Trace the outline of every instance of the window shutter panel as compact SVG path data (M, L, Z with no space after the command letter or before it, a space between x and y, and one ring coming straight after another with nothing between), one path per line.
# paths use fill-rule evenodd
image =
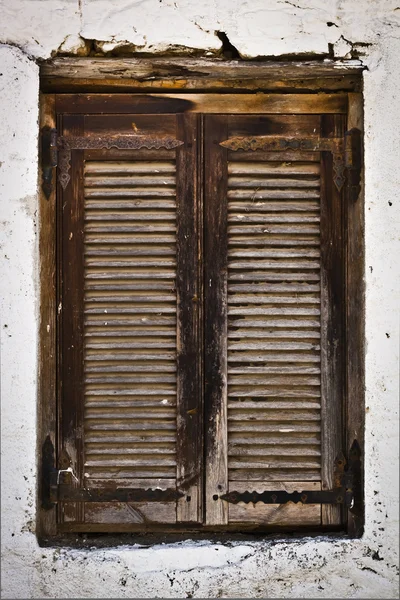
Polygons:
M62 428L60 434L59 469L72 468L73 475L60 473L61 481L69 477L69 484L60 486L74 501L61 502L60 520L65 530L121 531L161 524L199 521L201 505L201 407L199 367L192 358L199 353L199 307L195 300L199 293L198 251L192 240L198 238L196 115L63 115L59 120L63 136L79 136L87 141L115 136L126 139L128 143L80 143L71 150L70 180L60 192L59 217L62 243L60 281L60 331L62 339L60 407ZM134 148L128 142L136 136L142 142Z
M341 413L344 390L342 362L344 354L343 307L343 252L341 195L335 187L332 152L310 152L299 150L272 151L256 144L258 136L279 136L280 140L296 138L341 137L344 124L342 115L286 115L248 116L206 116L206 143L211 149L206 159L206 228L216 227L206 233L206 322L215 312L216 336L206 334L206 412L209 416L206 460L211 477L207 482L207 521L214 524L304 526L341 523L340 508L330 505L229 503L219 497L227 492L294 491L332 489L334 461L341 450ZM249 144L230 144L223 141L246 137ZM207 293L213 304L207 307Z

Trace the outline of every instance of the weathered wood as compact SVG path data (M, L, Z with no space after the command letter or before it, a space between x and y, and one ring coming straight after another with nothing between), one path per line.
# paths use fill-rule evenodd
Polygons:
M216 293L206 285L206 360L205 429L210 431L206 449L207 476L214 488L205 491L209 515L201 526L201 492L187 493L192 499L178 502L178 519L184 528L229 528L226 503L212 499L227 490L227 464L226 421L230 424L229 463L232 482L272 482L272 487L299 479L298 467L306 488L320 481L319 312L319 259L318 185L320 169L318 153L232 153L217 147L226 137L246 133L303 134L322 114L322 136L342 136L348 94L319 94L309 98L307 93L284 98L277 94L211 96L201 94L119 95L80 96L71 115L58 118L66 124L81 123L86 109L97 113L84 117L91 133L113 132L113 118L102 111L122 112L115 121L118 133L158 130L175 136L175 115L144 115L146 98L153 112L179 112L176 137L183 140L190 127L205 121L206 236L205 265L206 283L215 276L221 286ZM160 487L175 481L177 461L175 454L176 376L173 368L175 335L174 280L177 268L179 297L179 262L173 261L176 228L174 222L174 152L111 150L86 151L85 228L86 300L84 321L86 362L85 429L86 468L91 469L90 485L101 487L118 480L129 487L133 478L143 487L156 480ZM355 433L362 440L362 326L359 308L363 274L359 243L363 214L359 204L343 207L329 186L322 192L322 240L327 231L334 248L322 247L322 296L331 303L329 315L322 301L322 317L339 348L322 380L324 421L332 418L339 436L344 435L339 422L345 394L344 374L347 369L348 393L345 416L348 448ZM185 260L201 261L202 138L197 132L197 141L178 150L177 166L190 161L191 179L178 177L178 216L190 215L189 239L181 244ZM85 514L71 502L65 503L59 531L101 531L110 512L93 506ZM162 530L163 509L153 518L133 513L121 505L113 514L112 531ZM231 525L245 529L259 527L285 527L292 514L287 505L282 512L241 517ZM323 484L328 487L336 451L347 447L334 440L330 458L325 454L333 430L322 424ZM202 299L202 284L195 267L196 278L181 281L182 297ZM228 366L226 357L228 338L218 339L218 317L225 324L227 290L231 296ZM360 96L350 95L349 127L360 127ZM323 506L323 526L340 526L340 508ZM196 376L200 390L202 364L193 362L190 394L183 395L182 409L191 400ZM201 353L199 317L188 337L194 345L193 358ZM350 345L346 344L344 328L345 284L349 286L346 322L354 335ZM236 115L240 111L290 111L293 116ZM323 187L333 173L327 154L321 161ZM291 527L313 526L312 517L304 512L302 521L293 515ZM228 118L193 114L200 111L233 113ZM198 205L190 207L191 184L198 189ZM361 525L350 516L349 531L359 535ZM202 314L201 302L186 305L188 312ZM67 111L67 95L57 95L58 108ZM217 386L213 374L219 365L224 376ZM77 458L60 451L61 465ZM164 527L175 529L175 517L170 513ZM222 83L217 77L210 76L205 88ZM330 348L324 339L322 343L326 366ZM217 449L210 461L211 441L218 438ZM226 159L230 161L229 191L227 195ZM68 230L68 216L59 212L59 220ZM63 254L70 259L68 241L63 240ZM226 248L228 195L229 253ZM226 389L229 375L230 401L227 406ZM326 400L333 394L337 400L334 406ZM59 361L63 373L70 363ZM60 293L61 320L65 307ZM226 276L227 255L232 269ZM162 269L157 273L157 259L162 260ZM202 454L199 438L197 460ZM164 179L158 190L157 177ZM157 436L157 448L150 443Z
M157 479L151 478L143 479L137 478L134 483L137 488L146 490L149 489L155 489L162 490L173 489L175 486L175 477L171 479ZM114 480L106 479L91 479L91 488L96 489L123 488L132 488L132 480L119 478L112 479Z
M255 469L249 469L245 467L241 468L232 469L229 476L230 482L239 481L246 481L251 488L254 482L259 481L267 481L274 482L274 488L277 483L285 481L286 482L292 481L297 482L299 479L299 472L285 467L281 469L276 467L267 469L263 468ZM301 473L302 480L307 481L314 481L320 484L321 480L320 470L319 466L314 466L314 468L302 468Z
M245 153L245 157L249 159L247 162L242 163L236 160L229 165L229 176L247 175L251 175L253 179L262 175L268 175L272 177L285 175L287 177L305 176L309 179L312 175L319 175L320 171L320 166L319 161L314 163L304 163L300 162L301 154L289 153L291 157L295 158L293 162L282 161L282 154L279 160L279 153L274 153L277 159L277 162L266 163L263 161L251 163L252 154ZM257 152L253 157L258 157L259 153ZM285 159L288 157L285 152ZM313 157L309 152L309 156Z
M59 469L73 468L72 485L81 485L83 480L83 422L84 400L84 337L83 307L84 297L84 240L83 151L73 151L71 159L71 182L66 191L58 194L58 215L61 225L61 232L59 264L60 273L59 302L58 311L60 316L59 325L62 358L60 366L61 382L60 410ZM80 115L63 115L62 120L62 135L84 135L84 118ZM74 503L62 503L61 508L61 518L65 520L82 520L82 506Z
M151 105L154 100L151 96L146 108L138 97L138 106L143 109L144 114L115 114L115 109L122 107L126 108L126 100L129 100L130 96L124 96L125 102L119 102L116 95L102 95L101 98L105 106L109 104L110 111L114 109L114 114L92 114L97 112L96 107L100 106L98 105L97 96L90 96L88 107L89 114L85 114L85 131L86 135L97 135L104 136L113 135L124 136L129 134L134 135L148 136L160 138L168 137L172 138L176 138L176 114L165 114L161 120L158 114L146 114L151 112ZM87 103L87 95L78 96L73 95L67 97L76 99L78 98L80 102ZM134 100L128 113L134 113L135 102ZM59 103L63 103L63 96L57 96ZM140 99L147 97L141 95ZM76 103L73 101L72 106Z
M148 503L142 502L135 503L127 502L100 503L90 502L85 502L85 523L89 524L94 523L102 523L107 525L112 530L114 524L120 524L124 523L128 524L151 525L155 523L159 525L163 523L170 524L176 523L176 504L172 502L167 503L157 502Z
M282 387L272 385L267 387L266 383L264 389L255 388L255 389L250 388L238 390L233 388L230 392L230 397L242 399L245 398L262 397L269 398L267 397L286 398L320 398L320 391L314 388L301 389L281 388ZM265 354L262 358L265 362L270 360L270 356ZM247 355L245 359L241 354L242 363L243 362L247 361ZM258 426L258 424L254 426Z
M241 447L230 442L229 445L229 454L233 457L242 457L247 456L251 461L259 457L266 457L272 462L271 466L275 466L271 460L272 457L278 461L282 458L282 452L281 448L270 445L261 445L254 447L249 445ZM285 456L287 461L290 461L291 456L296 457L294 458L305 457L320 456L320 451L317 444L315 448L307 446L298 446L294 444L291 446L285 448Z
M361 191L359 197L351 201L348 192L346 198L346 216L347 220L346 237L346 307L347 353L346 357L347 371L346 435L346 449L348 454L354 440L358 441L363 457L364 451L364 423L365 419L364 400L365 372L364 359L365 352L364 338L365 286L364 275L365 261L364 207L363 176L361 182ZM348 530L350 535L357 536L362 536L364 517L364 462L362 458L361 480L360 484L361 496L356 503L356 512L348 511ZM361 94L349 94L349 109L347 129L356 128L363 132L363 99Z
M175 248L175 164L170 153L166 164L158 155L154 163L141 161L139 166L132 164L133 156L126 157L130 162L113 162L113 151L103 152L91 163L91 153L86 152L85 171L73 172L78 157L82 160L82 150L72 152L71 182L64 193L67 203L63 216L63 262L64 302L72 315L67 323L79 321L79 327L71 327L67 335L76 336L68 345L77 349L73 357L76 376L62 384L66 390L75 385L82 391L67 407L83 421L75 430L86 434L77 446L82 461L84 445L86 486L90 488L92 479L112 482L117 478L145 483L148 477L176 479L176 296L174 286L176 271ZM64 521L81 521L94 518L91 509L83 503L63 503ZM100 134L113 129L113 119L102 120L80 116L63 116L64 124L78 120L81 128L78 133L83 134L83 119ZM175 119L144 115L137 121L151 132ZM166 245L160 245L156 226L151 223L159 219L172 222ZM126 118L114 120L114 132L120 133L127 125ZM68 349L64 340L63 365L64 380L70 374L64 356ZM120 370L108 372L110 363L115 367L134 369L132 374ZM101 509L98 517L103 523L112 513ZM167 522L176 522L176 504L169 515ZM123 314L124 327L115 323L117 314ZM77 232L68 226L73 219L78 219ZM160 207L154 207L149 200L160 197ZM130 511L126 508L119 513L129 519ZM128 176L133 172L136 176L121 180L121 172ZM161 292L153 291L155 280L161 287ZM100 275L101 286L94 286ZM169 184L163 183L168 172ZM138 280L141 290L134 289ZM144 207L143 197L149 199ZM97 365L95 372L89 367ZM165 197L167 206L161 204Z
M56 507L43 509L43 504L47 504L45 498L49 493L50 481L44 481L46 468L56 467L55 463L46 465L46 461L57 460L55 455L56 449L56 398L57 394L56 381L56 314L54 309L56 302L56 253L54 225L56 218L56 196L55 169L53 169L53 190L47 199L42 189L42 174L39 166L39 207L40 229L39 245L40 263L40 283L39 378L38 443L37 451L38 461L38 504L39 508L38 515L37 532L39 536L54 535L56 531ZM40 128L47 127L56 128L55 101L55 95L42 95L40 99Z
M261 524L281 526L288 525L292 526L301 525L317 525L321 524L321 505L311 505L290 502L286 504L276 505L267 505L260 502L255 504L249 503L229 504L229 523L256 522ZM269 481L261 482L257 481L253 485L248 482L230 481L229 488L232 491L244 492L249 491L261 492L271 490L283 490L289 492L308 490L313 491L321 490L321 484L318 482L302 481L296 482L277 482L273 484Z
M340 452L343 452L343 423L342 418L345 383L344 364L346 343L345 320L345 299L344 294L345 280L344 266L343 195L339 193L333 182L334 175L332 153L322 152L321 157L321 377L322 405L321 409L322 425L321 439L322 449L322 489L332 489L334 485L334 463ZM321 135L327 137L339 137L344 135L345 120L341 117L324 115L321 118ZM342 519L340 506L324 505L322 509L322 524L340 524Z
M271 525L248 522L241 522L239 528L237 523L220 526L216 525L208 525L200 526L185 524L157 524L153 522L148 525L144 523L115 523L112 528L113 533L136 533L135 539L144 543L149 543L150 539L159 543L165 543L165 534L170 534L173 540L176 533L180 540L186 540L188 535L199 535L207 538L216 534L227 543L231 543L238 531L246 535L273 533L287 533L291 534L295 531L306 535L312 533L319 534L323 532L341 531L339 527L324 527L320 525L313 525L279 526L275 524ZM109 525L102 523L64 523L60 528L60 533L64 535L60 538L66 545L77 538L71 534L80 532L85 533L107 533L111 530ZM243 535L238 536L243 543ZM152 537L149 539L150 533Z
M321 427L320 396L320 287L318 283L320 266L319 233L320 167L312 158L298 154L289 157L286 150L280 158L248 148L247 153L255 158L246 162L235 152L229 153L228 206L228 436L229 451L228 470L230 481L242 480L245 489L252 490L253 481L275 481L280 483L299 479L320 481L321 453L319 434ZM249 136L256 140L262 134L268 142L272 134L294 139L296 135L319 138L314 133L319 126L319 115L259 117L247 115L229 117L230 135ZM310 514L291 506L269 507L258 505L252 510L247 507L229 509L230 520L259 519L259 523L276 523L281 519L286 525L292 517L294 526L302 516L308 521ZM321 507L316 506L311 511L311 522L321 523ZM296 447L296 436L312 434L308 442ZM310 362L310 351L314 356L317 373L307 373ZM265 443L271 435L276 440L273 447ZM236 273L240 273L240 284L236 283ZM270 247L271 237L275 245ZM267 327L270 321L275 327Z
M154 113L160 114L194 112L215 114L220 113L234 114L247 113L285 113L292 114L347 113L347 94L265 94L258 94L90 94L56 94L56 101L57 111L73 114L85 114L89 111L93 114L106 114L112 112L136 115Z
M85 91L101 92L111 90L118 92L151 90L156 91L168 90L225 91L232 89L243 91L256 91L267 90L284 92L303 91L347 90L360 91L362 68L358 61L316 61L292 62L231 61L209 58L185 58L173 57L153 58L56 58L42 63L40 70L42 91Z
M257 339L272 338L276 339L279 338L286 338L290 340L298 338L316 339L320 339L320 333L317 331L300 331L296 328L293 330L283 330L275 329L271 331L248 329L235 330L228 333L228 339L235 339L252 338Z
M205 243L204 251L205 277L204 291L205 295L205 333L204 338L205 350L205 424L206 524L228 524L227 503L218 497L227 492L228 479L227 458L227 151L218 144L227 138L227 123L225 117L213 116L206 116L205 121Z
M319 353L310 354L308 353L291 354L286 351L281 354L276 353L268 356L268 362L273 363L278 363L282 362L287 363L320 363L320 358ZM261 362L265 362L265 356L260 353L246 353L246 362L250 363ZM241 353L232 353L229 359L229 363L243 363L243 357Z
M315 137L315 131L318 131L320 114L279 114L278 113L265 115L233 114L228 116L228 129L229 139L239 137L252 137L267 136L276 139L276 137L294 138L299 139L304 138ZM231 144L226 142L223 144L229 148Z
M199 320L199 305L201 301L199 286L200 267L197 241L200 235L199 226L199 208L197 178L198 160L199 116L194 114L177 115L177 137L186 143L176 151L177 184L176 189L177 213L177 277L176 281L177 299L177 372L178 376L177 391L177 489L186 495L177 501L177 521L182 522L199 522L202 500L202 428L203 424L202 413L201 378L200 363L202 338Z

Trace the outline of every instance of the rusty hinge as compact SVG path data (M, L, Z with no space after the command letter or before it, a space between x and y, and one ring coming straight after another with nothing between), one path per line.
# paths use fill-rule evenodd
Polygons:
M50 475L49 498L52 505L62 502L172 502L185 495L174 488L164 489L155 488L151 489L118 487L110 482L110 486L106 486L102 488L80 487L79 482L72 469L73 468L52 469Z
M249 503L254 503L261 502L265 504L285 504L288 502L307 504L337 504L342 505L351 510L357 503L358 497L361 493L358 482L357 475L359 471L360 457L360 449L357 441L354 441L347 461L342 453L337 457L334 467L334 488L330 490L295 491L291 493L282 490L258 492L254 491L239 492L235 491L230 492L217 497L230 503L236 504L240 502Z
M358 184L359 182L361 163L361 132L355 128L345 133L345 138L336 138L306 137L306 138L282 136L263 135L257 136L236 136L219 143L220 145L232 151L256 151L273 152L294 151L317 152L324 152L328 151L332 153L333 179L335 185L339 192L341 191L345 182L345 175L347 170L354 171L350 178L357 179L355 173L358 169ZM356 186L356 182L352 185Z
M53 189L53 170L57 165L58 158L57 143L57 130L48 126L44 126L41 131L41 156L42 178L42 189L47 199L49 199Z
M175 489L150 489L109 487L99 488L79 487L79 482L74 473L67 455L65 461L59 461L64 468L57 469L55 465L55 451L50 436L47 436L42 448L42 470L41 493L41 505L43 509L50 510L59 502L144 502L173 502L186 495Z
M92 488L73 487L73 485L60 482L60 472L57 476L59 480L57 485L53 486L51 499L53 503L64 502L161 502L174 502L185 495L174 488L162 489L123 488L114 487Z
M65 190L70 180L70 168L71 154L72 150L95 150L116 148L122 150L155 149L161 149L172 150L184 144L185 143L170 136L162 136L130 134L124 135L113 135L103 136L99 135L77 136L60 136L57 140L57 146L59 150L58 179L63 189Z
M55 505L52 499L54 495L54 486L57 481L57 470L55 466L55 452L53 443L49 435L48 435L45 440L42 447L41 476L41 505L44 510L49 510L55 506Z
M42 189L48 199L53 189L53 168L58 166L58 181L65 190L70 180L71 153L73 150L108 149L114 148L124 150L128 149L133 150L145 148L150 149L164 149L171 150L185 143L170 136L159 136L134 134L101 136L97 135L79 136L58 136L57 130L47 126L41 129L41 137Z

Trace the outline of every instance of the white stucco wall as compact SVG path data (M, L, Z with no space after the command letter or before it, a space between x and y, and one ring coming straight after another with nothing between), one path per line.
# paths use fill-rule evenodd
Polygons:
M2 461L2 598L268 597L321 598L398 598L398 473L399 261L400 147L398 129L400 118L400 5L392 0L269 0L202 0L61 0L0 0L0 197ZM192 541L147 548L133 547L76 550L39 548L35 536L37 355L38 333L38 273L37 212L38 58L47 58L57 51L84 52L84 39L96 41L105 51L126 42L139 51L159 52L187 47L213 53L221 47L215 31L224 31L243 57L304 53L326 54L331 43L336 56L348 57L352 49L366 54L361 58L369 70L365 72L366 327L366 527L363 539L353 541L317 539L220 545Z

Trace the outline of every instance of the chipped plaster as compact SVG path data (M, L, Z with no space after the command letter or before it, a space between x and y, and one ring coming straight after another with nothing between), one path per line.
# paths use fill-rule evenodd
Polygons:
M328 3L318 0L271 0L267 3L251 0L203 0L200 6L192 0L45 0L0 0L2 19L0 25L0 40L5 43L15 43L27 54L39 58L48 58L58 51L69 52L84 45L77 40L97 40L107 53L122 45L129 48L131 52L164 53L178 48L182 54L185 48L205 53L218 51L221 45L215 31L224 31L243 58L305 53L327 55L331 44L337 57L345 57L348 51L345 41L351 46L360 43L377 44L382 36L399 37L400 12L396 0L334 0Z
M0 47L0 232L1 294L2 488L2 598L245 597L398 598L398 396L399 322L398 234L399 218L398 132L394 125L400 121L399 30L400 6L390 0L308 0L239 1L204 0L200 6L191 0L1 0ZM61 53L112 52L122 46L129 52L159 53L173 50L216 54L222 48L215 31L224 31L243 58L291 54L333 54L338 57L361 56L368 69L364 75L365 104L366 300L366 526L362 540L316 538L303 540L239 542L224 545L203 541L188 541L145 548L135 545L106 549L84 548L80 550L39 548L35 539L37 339L38 324L37 169L38 69L35 60Z

